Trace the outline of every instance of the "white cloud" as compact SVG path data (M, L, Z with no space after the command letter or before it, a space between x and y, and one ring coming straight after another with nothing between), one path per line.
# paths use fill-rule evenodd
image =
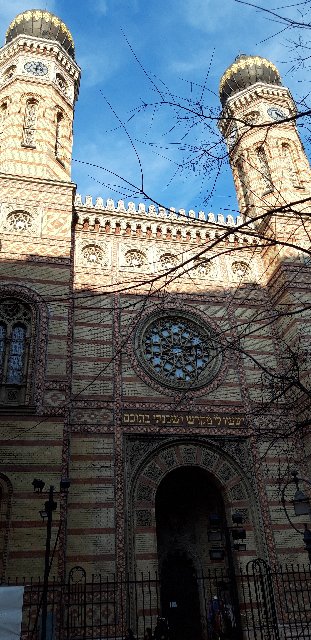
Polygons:
M108 0L97 0L95 9L100 13L104 15L106 15L108 11Z
M226 2L215 2L215 0L191 0L191 2L188 0L179 0L178 5L179 11L182 15L185 21L191 26L205 32L211 33L222 24L229 20L235 8L233 2L231 6Z

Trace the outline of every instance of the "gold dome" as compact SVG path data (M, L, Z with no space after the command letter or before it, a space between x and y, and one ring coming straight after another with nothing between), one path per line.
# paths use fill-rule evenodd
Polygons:
M10 42L16 37L21 34L29 35L59 42L72 58L74 58L74 43L72 35L65 24L56 15L44 10L36 10L32 9L21 13L16 16L9 26L6 35L6 43Z
M262 82L268 84L281 85L281 78L277 67L271 62L265 58L258 56L249 56L242 54L237 57L232 65L230 65L221 78L219 89L220 99L223 106L224 106L228 98L232 95L258 82Z

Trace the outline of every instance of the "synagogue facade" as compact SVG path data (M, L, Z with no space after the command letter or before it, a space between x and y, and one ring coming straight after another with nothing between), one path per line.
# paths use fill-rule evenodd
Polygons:
M281 500L281 490L295 467L302 476L310 477L310 440L307 429L309 412L307 352L311 328L309 247L311 227L308 213L311 194L310 167L296 127L294 101L272 62L259 57L239 56L220 80L221 115L218 125L227 143L241 215L237 216L160 208L151 205L80 196L71 180L72 128L80 78L71 32L58 17L43 11L27 11L13 19L0 52L0 229L0 388L1 492L0 565L2 577L39 576L43 571L46 525L38 516L45 498L32 490L34 477L55 486L52 543L58 538L52 573L62 579L78 564L89 574L173 572L176 565L198 573L228 560L227 542L208 535L212 515L217 515L225 528L231 527L233 513L241 513L247 538L233 548L233 562L245 567L249 561L260 556L270 564L306 561L303 539L289 524ZM59 493L59 480L70 478L70 489ZM217 560L214 549L224 548Z

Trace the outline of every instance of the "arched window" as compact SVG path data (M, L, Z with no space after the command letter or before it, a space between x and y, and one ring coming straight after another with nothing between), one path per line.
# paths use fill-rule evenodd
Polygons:
M0 301L0 402L3 404L22 404L25 400L25 394L27 383L27 377L31 336L32 315L30 307L17 299L12 298L8 298Z
M12 65L4 72L5 80L10 80L13 76L15 73L16 69L16 65Z
M60 162L64 163L64 117L62 113L58 111L56 121L56 126L55 149L55 156Z
M38 102L34 99L29 99L26 104L24 120L23 131L23 139L22 143L24 146L35 147L35 139L37 116Z
M284 169L291 182L294 187L300 187L300 182L297 168L296 164L290 144L286 143L282 143L282 156Z
M248 179L245 170L243 160L242 158L239 158L236 163L236 166L240 183L242 190L243 195L246 208L247 206L248 208L251 204L251 195L250 191L248 187Z
M66 81L62 75L58 73L56 73L56 82L60 89L66 94L66 93L68 86Z
M1 139L4 131L6 118L7 118L8 110L8 105L7 101L4 101L0 106L0 137Z
M264 186L264 195L273 192L273 184L270 170L265 150L263 146L257 147L258 166L261 180Z
M7 368L7 378L6 380L8 384L14 384L21 385L23 381L24 368L24 364L26 352L26 334L27 330L25 325L18 324L12 328Z

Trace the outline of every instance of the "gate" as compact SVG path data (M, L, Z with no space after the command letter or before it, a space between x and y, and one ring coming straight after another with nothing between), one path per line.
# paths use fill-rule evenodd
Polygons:
M259 559L248 564L245 570L237 570L233 574L225 570L215 569L196 577L197 606L196 611L197 618L192 630L182 623L187 617L187 607L190 603L174 582L170 585L167 577L163 587L157 575L124 575L108 577L92 576L90 580L81 566L71 570L67 583L49 582L48 594L47 640L119 640L125 637L126 629L132 629L137 640L141 640L149 627L153 636L158 623L169 640L199 640L311 640L311 576L310 567L271 567ZM22 633L21 640L40 640L42 595L43 591L42 582L33 580L25 584ZM233 597L233 583L237 591L239 606L238 612Z

